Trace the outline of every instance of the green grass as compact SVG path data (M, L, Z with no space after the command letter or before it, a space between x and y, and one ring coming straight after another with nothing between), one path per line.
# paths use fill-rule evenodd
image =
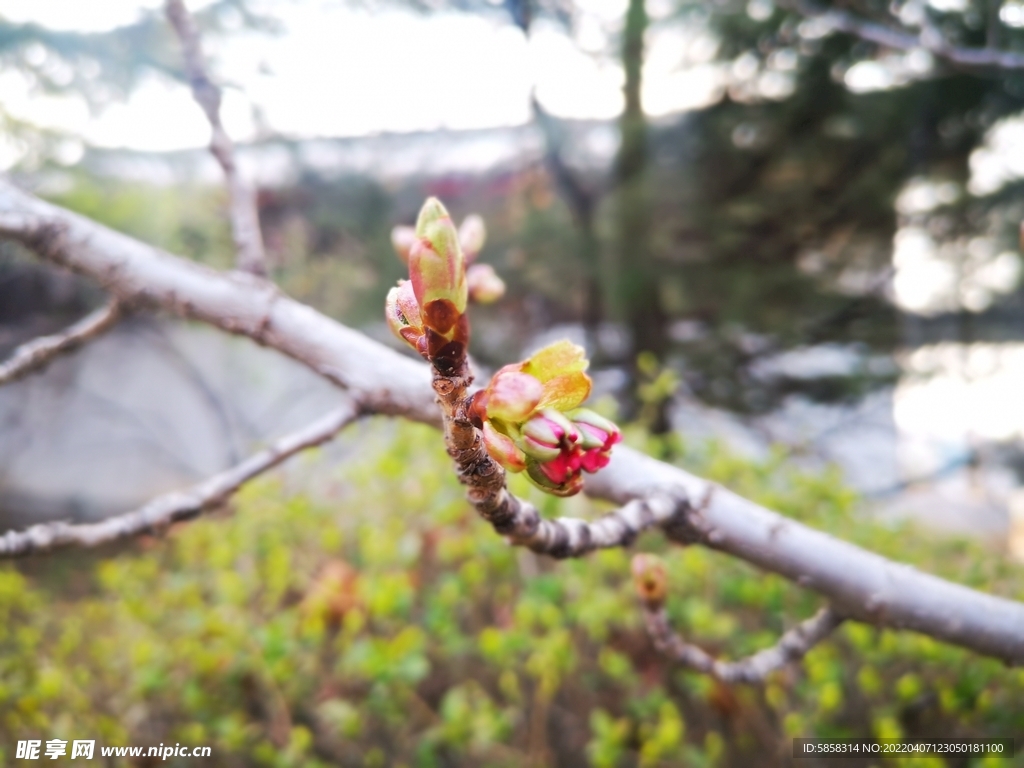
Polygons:
M97 552L60 554L0 567L0 765L13 764L17 739L96 739L98 745L208 744L214 752L202 765L503 766L750 766L787 764L793 736L1024 736L1024 673L917 635L851 624L811 652L802 667L777 673L764 688L724 687L705 677L673 668L655 654L643 632L629 577L629 552L608 550L578 561L554 562L509 547L468 510L436 431L404 423L395 430L370 430L358 462L339 467L336 499L312 501L268 479L248 487L228 510L175 528L167 535ZM864 522L855 498L832 473L811 476L791 471L781 455L759 466L735 459L713 446L671 446L687 466L800 520L924 569L1012 597L1023 597L1021 570L978 544ZM733 657L760 649L819 605L816 596L728 557L699 548L670 548L654 533L634 547L664 553L670 570L669 612L678 630L715 653ZM517 483L547 514L566 508ZM945 765L936 759L910 758L893 765ZM573 514L596 513L576 498L567 505ZM657 452L666 449L636 433L629 438Z

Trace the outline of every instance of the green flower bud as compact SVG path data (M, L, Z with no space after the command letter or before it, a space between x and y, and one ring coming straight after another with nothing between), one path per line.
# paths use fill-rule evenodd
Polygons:
M526 458L511 438L497 431L490 422L485 422L482 429L482 436L485 447L491 457L507 470L514 473L522 472L526 467Z
M417 240L409 250L409 269L414 293L420 306L424 325L442 336L448 337L467 307L468 289L464 260L456 231L444 206L435 198L429 198L423 207L418 218L415 232Z

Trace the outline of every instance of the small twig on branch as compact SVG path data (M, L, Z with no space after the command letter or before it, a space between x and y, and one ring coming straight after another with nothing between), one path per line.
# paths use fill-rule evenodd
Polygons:
M921 32L916 34L909 31L866 20L848 12L822 7L805 0L783 0L779 5L807 17L822 20L834 29L886 47L901 50L924 49L938 57L959 65L977 67L994 67L1004 69L1024 69L1024 54L990 48L964 48L951 45L942 35L940 31L929 25L924 26Z
M103 307L96 310L66 329L56 334L35 339L18 347L7 361L0 363L0 385L10 383L44 367L56 357L74 350L84 343L110 329L118 320L121 314L118 301L112 300Z
M652 607L644 604L644 617L647 630L656 648L670 659L688 668L711 676L725 683L739 683L754 684L763 683L769 674L803 658L810 649L830 635L844 619L828 607L822 609L784 634L775 645L739 660L727 661L716 659L700 648L683 640L669 625L664 607Z
M183 47L185 70L194 98L204 111L212 130L210 150L224 172L229 197L230 219L236 254L236 266L239 270L260 275L267 275L267 267L254 190L243 178L236 160L234 146L223 126L220 115L221 90L210 78L206 69L199 32L183 0L166 0L165 12Z
M92 547L164 528L173 522L193 517L222 503L247 482L276 466L300 451L323 444L335 436L339 431L359 417L364 411L353 402L334 411L306 427L282 438L263 451L187 490L168 493L151 501L139 509L94 523L71 524L63 521L35 525L23 531L10 531L0 537L0 559L45 552L64 547Z

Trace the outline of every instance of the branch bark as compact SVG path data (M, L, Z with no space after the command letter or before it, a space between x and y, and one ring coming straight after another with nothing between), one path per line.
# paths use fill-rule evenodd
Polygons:
M805 0L785 0L780 6L794 11L806 17L820 19L826 22L834 29L886 47L901 50L925 49L934 55L955 64L972 67L992 67L1011 70L1024 69L1024 54L991 48L964 48L949 44L940 31L929 25L924 26L921 32L916 34L905 29L892 27L867 20L848 12L821 7Z
M428 366L397 353L287 297L266 281L249 275L220 273L145 245L84 218L26 194L0 180L0 233L23 243L45 259L94 278L119 300L155 307L254 339L303 363L351 393L366 409L441 425ZM1024 663L1024 604L973 590L890 560L786 518L685 471L620 446L614 452L610 466L588 479L588 493L622 504L663 494L685 502L686 511L667 532L676 541L699 542L785 577L824 596L843 616L883 626L909 629L1012 663Z
M182 44L185 70L194 98L206 116L212 130L210 150L224 172L229 199L229 215L236 254L236 269L259 275L267 275L267 267L254 190L244 179L237 164L234 146L221 121L220 110L222 95L221 90L208 75L204 59L199 31L182 0L166 0L165 13Z
M9 359L0 364L0 385L10 383L44 367L59 355L73 351L87 341L100 335L111 328L120 318L120 307L116 301L110 301L107 305L91 313L63 331L53 335L37 338L18 347Z
M801 659L815 645L829 636L844 621L841 616L828 607L822 609L816 614L785 633L775 645L737 661L724 661L714 658L701 648L687 642L671 629L664 608L644 605L645 624L656 648L672 660L686 667L711 676L725 683L739 683L756 684L764 682L769 674Z
M354 402L338 409L303 429L282 438L263 451L185 491L177 491L158 497L139 509L94 523L73 524L61 521L36 525L22 531L9 531L0 537L0 557L11 557L42 553L69 546L91 547L165 528L173 522L193 517L224 502L244 484L301 451L325 443L360 415L361 410Z
M183 318L201 321L233 334L245 336L297 360L349 392L370 411L389 415L404 416L439 426L441 421L426 366L394 351L282 294L274 284L250 274L219 272L145 244L20 191L6 181L0 180L0 234L20 241L44 259L92 278L124 303L142 308L159 308Z

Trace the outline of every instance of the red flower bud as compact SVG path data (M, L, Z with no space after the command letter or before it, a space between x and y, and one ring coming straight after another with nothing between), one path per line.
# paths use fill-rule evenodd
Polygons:
M580 444L583 451L581 465L584 470L593 473L606 466L610 460L610 454L612 447L622 440L621 432L614 423L587 409L577 409L569 414L581 437Z
M571 466L572 460L571 455L561 456L553 462L541 463L531 460L527 460L527 475L531 481L541 489L554 495L565 497L574 495L583 489L583 479L578 468L572 471Z
M577 444L580 438L578 430L563 414L551 409L544 409L529 419L521 428L520 448L528 455L542 462L551 462L562 454L578 453Z

